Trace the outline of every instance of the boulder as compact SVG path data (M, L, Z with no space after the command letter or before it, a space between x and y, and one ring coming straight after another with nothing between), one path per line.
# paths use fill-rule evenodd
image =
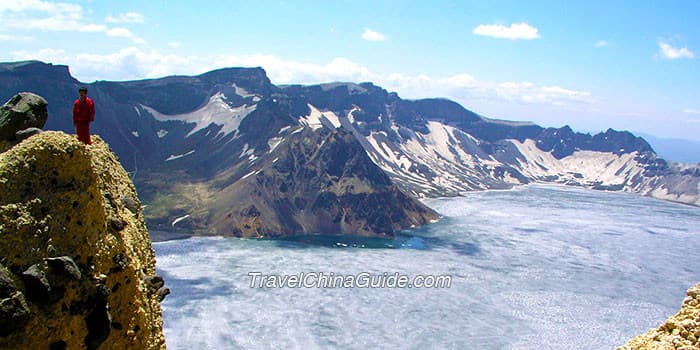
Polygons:
M49 295L51 291L51 287L45 274L37 264L34 264L24 271L21 276L24 282L26 292L29 299L40 304L46 304L49 300Z
M15 137L16 141L21 141L30 137L37 134L41 133L43 131L39 128L33 127L31 127L16 132Z
M50 267L57 272L62 275L67 276L77 281L79 281L82 277L81 273L78 267L72 258L68 256L60 256L62 257L49 258L45 259Z
M29 128L33 128L42 129L47 120L48 116L47 101L40 96L29 92L21 92L9 99L0 109L0 139L4 140L13 141L17 139L17 133ZM34 129L29 136L37 132ZM24 134L19 134L23 137L28 135Z
M0 337L4 337L19 330L23 329L30 318L30 311L26 301L22 293L16 292L8 298L0 299Z

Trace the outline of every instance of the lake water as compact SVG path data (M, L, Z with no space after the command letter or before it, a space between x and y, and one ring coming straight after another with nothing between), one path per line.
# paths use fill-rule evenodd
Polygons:
M679 309L686 289L700 280L700 209L628 194L599 192L560 186L531 185L512 190L467 193L463 198L433 199L425 202L444 216L438 223L406 232L395 240L357 239L327 236L279 241L204 237L154 243L158 268L172 292L163 303L164 330L168 349L432 349L610 349L660 323ZM352 276L366 272L374 276L400 274L412 278L421 275L450 275L451 288L252 288L249 273L298 275L305 272Z

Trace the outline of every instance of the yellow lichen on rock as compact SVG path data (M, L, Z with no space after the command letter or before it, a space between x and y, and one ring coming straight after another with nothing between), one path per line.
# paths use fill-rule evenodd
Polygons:
M619 350L669 350L673 349L692 350L700 349L700 283L687 290L687 296L683 301L680 311L675 315L671 317L662 325L632 339L626 345L616 348Z
M0 323L12 325L0 334L0 349L165 349L158 292L147 281L155 273L155 258L134 185L106 143L94 135L92 146L85 146L74 137L61 132L45 132L29 138L0 154L0 305Z

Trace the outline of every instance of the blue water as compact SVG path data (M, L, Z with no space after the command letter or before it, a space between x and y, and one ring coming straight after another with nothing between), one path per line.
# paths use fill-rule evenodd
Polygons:
M678 310L686 289L700 280L700 208L692 207L626 194L589 191L570 187L533 185L507 191L474 192L460 198L436 199L425 202L444 216L440 222L415 230L408 230L394 240L326 236L273 240L252 240L215 237L186 239L154 243L158 268L172 292L163 303L165 333L168 349L365 349L376 348L399 349L611 349L635 335L654 327ZM250 288L250 271L266 274L332 273L348 275L360 273L452 276L452 287L440 289L414 288Z

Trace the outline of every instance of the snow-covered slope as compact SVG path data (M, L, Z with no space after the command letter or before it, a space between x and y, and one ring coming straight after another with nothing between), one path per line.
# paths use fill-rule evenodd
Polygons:
M457 195L461 192L476 190L509 188L515 185L537 182L559 183L603 190L625 191L688 204L700 205L700 166L672 164L662 171L657 170L658 161L653 154L621 151L617 153L578 149L568 156L557 158L552 151L541 150L534 139L507 139L494 143L485 142L462 130L443 121L431 120L426 123L426 134L393 122L379 130L370 130L366 136L361 131L361 124L354 120L353 113L358 111L358 107L342 112L322 112L338 120L343 127L350 129L361 142L371 159L407 192L422 197ZM322 123L310 123L308 116L300 119L300 124L318 128ZM321 115L317 108L311 106L313 117Z
M234 131L234 139L238 133L238 127L243 119L256 109L256 104L250 105L243 104L239 106L233 107L226 101L226 96L222 93L217 93L210 97L208 103L202 107L192 112L176 115L166 115L148 106L140 105L145 109L158 121L169 121L174 120L194 124L194 128L185 136L190 136L212 124L222 126L220 133L227 135ZM238 93L248 93L244 91L240 91L241 88L236 87Z

